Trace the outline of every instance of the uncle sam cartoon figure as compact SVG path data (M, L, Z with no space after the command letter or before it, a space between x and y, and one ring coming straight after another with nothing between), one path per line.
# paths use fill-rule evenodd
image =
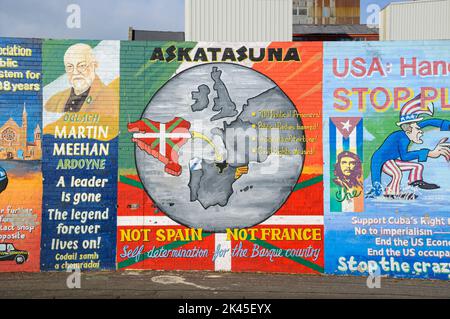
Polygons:
M397 124L400 129L390 134L379 148L374 153L371 159L371 176L372 188L366 195L367 199L382 196L391 199L413 200L417 198L417 194L401 192L401 182L403 174L408 173L408 184L413 187L417 187L424 190L430 190L439 188L438 185L424 181L423 178L424 167L422 163L427 162L429 158L434 159L443 156L448 161L450 161L450 145L445 138L441 139L433 150L424 148L419 150L409 151L410 144L423 144L422 136L424 134L422 129L426 127L433 127L438 128L442 131L449 131L450 127L450 121L430 118L424 120L423 115L433 116L434 110L432 102L425 108L423 107L420 94L403 105L400 112L400 120ZM384 190L382 186L382 172L389 176L392 179Z

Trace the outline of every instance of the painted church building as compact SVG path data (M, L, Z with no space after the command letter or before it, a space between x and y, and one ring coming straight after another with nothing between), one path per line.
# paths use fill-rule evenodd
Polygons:
M41 128L37 124L34 130L34 138L32 142L28 142L27 138L28 120L28 115L26 111L25 104L22 115L22 126L19 126L14 119L10 117L0 128L0 160L38 160L42 158L41 145Z

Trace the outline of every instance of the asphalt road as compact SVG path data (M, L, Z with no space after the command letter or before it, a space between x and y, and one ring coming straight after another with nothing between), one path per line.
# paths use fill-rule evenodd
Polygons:
M0 273L0 298L140 298L211 299L215 298L258 299L337 298L443 298L450 299L450 281L413 280L381 278L381 288L369 289L366 284L367 278L361 277L348 277L251 273L178 272L146 271L127 271L117 272L82 273L79 281L81 288L68 289L67 284L68 273ZM71 281L76 284L76 279Z

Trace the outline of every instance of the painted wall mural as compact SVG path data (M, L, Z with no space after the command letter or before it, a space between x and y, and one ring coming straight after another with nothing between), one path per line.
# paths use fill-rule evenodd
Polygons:
M43 43L43 64L44 76L43 109L44 127L43 154L44 190L42 251L41 266L43 270L65 270L69 267L85 270L115 269L115 239L116 219L119 93L119 65L120 41L92 41L88 42L68 41L48 41Z
M366 275L378 272L399 277L449 279L450 224L448 192L450 188L449 173L450 150L448 141L450 120L449 80L450 42L446 41L425 42L351 43L345 45L345 49L333 43L325 43L324 66L324 115L329 121L324 134L329 137L329 146L324 148L325 178L331 182L325 186L326 234L326 272L334 274Z
M1 38L0 43L0 212L0 271L39 271L40 267L41 211L42 205L42 175L41 166L42 150L41 146L42 110L42 97L41 40L29 40L23 39Z
M138 43L122 43L121 66L121 123L120 150L128 149L119 160L118 269L183 269L249 271L253 270L314 273L323 272L323 237L321 115L321 73L322 44L277 43L236 45L226 45L215 43L153 43L145 45ZM307 75L311 69L316 70L315 76ZM309 198L304 195L311 191Z
M450 41L343 43L312 42L234 43L49 40L0 38L0 271L44 271L132 269L246 271L356 275L383 274L398 277L449 279L450 218L448 208L450 147L449 134Z

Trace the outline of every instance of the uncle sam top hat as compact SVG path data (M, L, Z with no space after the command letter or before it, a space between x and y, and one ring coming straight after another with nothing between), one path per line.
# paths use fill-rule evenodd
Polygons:
M399 126L410 123L418 122L424 119L419 115L425 114L433 116L434 111L434 107L433 103L429 103L426 110L423 108L421 100L421 93L414 98L403 105L400 112L400 121L396 123Z

